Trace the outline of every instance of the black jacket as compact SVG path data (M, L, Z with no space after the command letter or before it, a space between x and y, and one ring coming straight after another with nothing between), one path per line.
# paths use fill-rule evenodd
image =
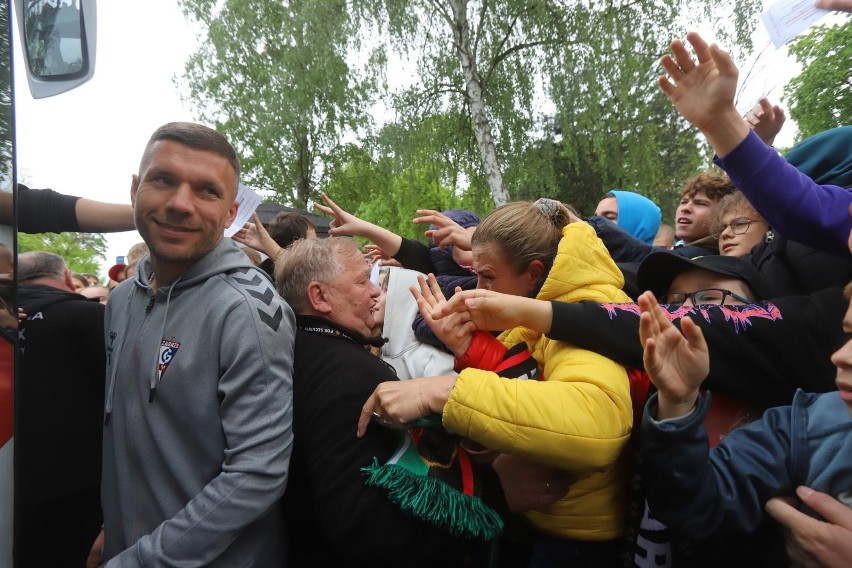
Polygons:
M672 314L675 325L679 327L680 318L686 315L701 328L708 344L710 357L710 372L703 388L721 391L763 409L773 406L790 404L797 387L814 393L835 390L836 369L829 360L831 354L846 341L841 325L848 303L843 297L842 288L831 288L806 296L790 296L751 306L713 306L704 310L686 309ZM643 350L639 338L639 322L638 307L634 304L603 305L585 301L574 304L553 301L553 321L549 337L598 352L629 368L642 369Z
M852 278L852 258L838 256L812 248L776 235L771 241L758 243L744 259L753 265L769 286L771 298L779 298L784 296L809 294L831 287L844 287ZM636 284L636 276L639 264L650 253L661 248L653 247L634 237L607 219L593 215L588 220L625 276L624 290L633 299L641 293ZM716 239L706 238L689 245L674 248L669 252L690 258L698 256L719 254Z
M770 287L770 296L776 298L791 295L808 294L831 287L843 287L852 280L852 258L848 254L842 257L798 243L777 235L771 241L757 244L744 259L750 262L758 271Z
M481 544L456 538L422 521L406 515L389 500L384 489L367 486L361 469L371 464L374 458L385 464L401 442L394 431L375 424L370 425L364 438L356 438L356 426L363 406L379 383L398 379L393 368L366 350L361 336L324 318L297 316L296 354L294 363L293 448L284 505L288 528L289 566L298 568L336 566L381 568L395 566L421 567L462 566L466 552L482 553ZM308 540L302 535L314 535Z
M16 500L16 557L22 565L83 566L90 547L101 526L100 501L101 452L105 373L104 305L77 294L42 285L19 287L18 300L28 317L20 325L18 345L18 379L16 385L15 464Z

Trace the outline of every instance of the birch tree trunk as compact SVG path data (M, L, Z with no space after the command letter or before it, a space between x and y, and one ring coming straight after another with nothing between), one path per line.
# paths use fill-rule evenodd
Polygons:
M509 202L509 196L503 185L503 178L491 132L491 127L486 112L481 81L477 67L476 57L471 48L467 12L467 0L449 0L453 13L453 36L465 82L465 89L469 104L474 134L480 152L484 174L491 190L495 206L499 206Z

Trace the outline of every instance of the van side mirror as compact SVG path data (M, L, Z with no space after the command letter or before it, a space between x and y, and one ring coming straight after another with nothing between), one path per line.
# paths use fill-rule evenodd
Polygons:
M17 28L26 62L28 83L33 98L45 98L70 90L89 80L94 73L96 24L95 0L15 0L18 27Z

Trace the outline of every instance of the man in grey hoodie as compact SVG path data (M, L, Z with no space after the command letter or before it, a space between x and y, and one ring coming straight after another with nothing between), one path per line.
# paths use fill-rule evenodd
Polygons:
M205 566L280 567L284 561L279 502L285 488L292 445L292 373L295 318L291 309L276 293L270 281L223 232L236 217L239 162L233 147L218 132L195 123L168 123L151 136L131 186L136 226L151 251L140 261L135 276L121 283L113 292L106 310L107 380L105 408L102 495L104 518L103 558L108 566Z

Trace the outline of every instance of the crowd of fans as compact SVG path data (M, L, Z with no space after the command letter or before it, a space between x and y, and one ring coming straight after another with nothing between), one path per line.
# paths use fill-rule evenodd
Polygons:
M326 194L317 209L332 218L327 239L304 217L289 211L264 226L257 215L229 239L221 235L234 218L239 162L231 145L214 130L188 123L167 123L151 136L131 188L134 222L144 239L110 270L107 287L91 275L71 273L58 256L38 251L18 256L21 309L18 335L2 335L19 348L23 389L15 451L35 474L22 482L16 512L15 559L32 566L449 566L453 567L846 566L852 564L852 186L852 125L836 128L804 141L783 157L770 145L785 122L782 110L763 98L745 118L734 107L738 71L725 52L692 33L662 58L661 87L679 113L701 131L716 153L715 165L685 181L672 225L661 224L660 207L636 191L604 191L595 212L579 212L553 199L511 202L482 216L461 209L416 211L427 242L405 238L345 211ZM86 462L77 475L57 475L72 456ZM10 250L0 247L0 273L12 273ZM68 200L68 208L97 206Z

